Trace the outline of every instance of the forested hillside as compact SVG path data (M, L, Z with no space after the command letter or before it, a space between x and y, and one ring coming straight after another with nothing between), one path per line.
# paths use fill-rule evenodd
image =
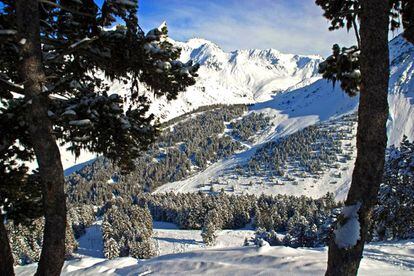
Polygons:
M116 195L123 194L133 194L139 191L151 191L165 183L180 180L204 169L210 164L227 157L239 150L243 149L242 144L226 133L225 122L229 122L243 115L247 110L245 105L237 106L213 106L209 108L204 108L182 117L179 121L175 120L164 124L164 130L153 146L139 158L135 161L136 169L128 175L121 175L115 166L103 158L99 158L96 162L85 167L77 173L68 176L68 191L70 199L77 202L88 202L100 204Z

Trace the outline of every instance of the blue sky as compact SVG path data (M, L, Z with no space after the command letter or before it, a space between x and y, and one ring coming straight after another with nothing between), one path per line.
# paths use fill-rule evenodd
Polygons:
M274 48L287 53L328 55L333 43L339 43L344 46L354 44L354 35L343 30L332 32L328 31L328 21L322 17L322 10L314 4L314 0L155 0L140 0L139 17L141 26L146 30L155 27L165 20L169 26L170 36L174 39L184 41L194 37L201 37L213 41L225 50L229 51L237 49L256 48L264 49L269 48Z

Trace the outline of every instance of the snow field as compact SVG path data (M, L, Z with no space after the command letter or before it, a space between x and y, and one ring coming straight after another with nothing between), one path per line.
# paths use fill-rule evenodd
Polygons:
M327 248L309 249L284 247L280 246L272 247L268 246L258 247L238 247L228 248L208 248L189 252L165 255L147 260L139 260L129 257L106 260L102 258L87 257L66 261L62 272L62 276L117 275L220 275L324 275L326 267L327 253ZM366 247L359 271L359 275L373 276L377 275L390 276L397 276L414 275L414 258L412 253L414 249L414 242L411 240L392 243L379 243L366 245ZM16 275L31 275L35 272L36 264L16 268Z

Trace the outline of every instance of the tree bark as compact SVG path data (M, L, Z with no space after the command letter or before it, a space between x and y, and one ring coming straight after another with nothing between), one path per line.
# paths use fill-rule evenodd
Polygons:
M52 124L47 114L48 108L48 102L47 95L42 92L43 84L45 79L42 64L40 36L38 0L17 0L17 19L20 38L24 38L26 40L21 47L21 52L22 58L20 66L20 73L24 82L25 98L29 104L28 113L29 131L32 137L32 142L39 168L39 173L42 181L45 224L42 251L36 275L60 275L64 260L65 254L66 201L64 190L64 178L59 149L58 149L55 138L52 132Z
M385 151L387 143L386 123L388 116L388 104L387 100L389 76L389 57L388 40L389 20L388 16L389 8L387 0L361 0L362 10L360 26L361 44L361 58L360 56L362 82L360 92L360 100L358 112L357 147L357 156L352 178L352 183L345 204L347 206L361 204L358 213L358 218L360 226L360 238L355 245L349 248L340 248L335 242L335 233L329 244L327 276L356 275L362 258L364 245L369 227L373 208L377 199L377 195L382 178L385 159Z
M14 261L8 237L8 234L5 227L3 215L0 214L0 268L0 275L14 276L14 269L13 267Z

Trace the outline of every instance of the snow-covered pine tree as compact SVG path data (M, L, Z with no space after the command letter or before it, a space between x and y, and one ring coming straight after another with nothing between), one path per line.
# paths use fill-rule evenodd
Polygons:
M288 233L283 237L282 242L284 246L292 246L292 245L294 238L290 235L292 234Z
M152 226L152 218L149 209L145 207L141 207L137 205L132 205L129 203L121 201L114 201L112 205L106 212L103 219L102 228L104 244L108 243L112 239L117 242L118 250L118 256L132 256L138 258L148 258L155 255L155 247L151 238L153 229Z
M198 65L177 61L181 51L167 40L167 28L165 24L145 34L139 26L137 17L138 1L104 1L100 7L92 0L73 1L69 0L48 1L38 0L1 0L0 21L0 96L1 100L0 129L3 138L0 145L1 164L9 164L16 159L23 161L36 158L39 165L39 175L44 189L43 200L45 220L45 240L38 269L39 274L58 275L62 267L65 253L64 243L66 216L63 170L56 141L66 144L77 156L82 148L101 154L118 162L123 171L128 171L134 166L133 159L137 157L140 151L153 141L158 129L153 116L147 113L149 103L144 91L138 91L139 83L144 83L155 95L173 99L188 86L194 84ZM116 80L130 84L130 92L125 98L111 92L106 79ZM17 172L24 175L28 173L27 168L23 166L0 171L2 179L7 179L6 175ZM10 257L0 261L0 271L12 272ZM1 235L1 244L2 256L11 256L7 246L7 236ZM117 18L121 19L126 25L108 30ZM23 187L26 177L20 177L20 181L7 183ZM18 201L24 197L15 195L9 199ZM23 196L31 195L27 190ZM125 106L127 99L130 106ZM3 234L4 227L0 226Z
M208 212L204 222L201 234L203 241L207 246L211 246L215 245L217 237L217 232L221 227L220 219L218 211L214 209Z
M378 204L375 209L374 216L375 220L374 231L374 238L379 240L398 239L406 239L414 237L414 142L410 142L405 135L399 147L392 146L389 151L388 159L385 166L384 178L380 188L378 199Z
M106 220L105 217L102 223L101 230L102 228L102 236L104 240L111 238L112 234L112 227L108 220Z
M129 243L130 249L130 256L136 258L141 259L145 259L150 258L156 256L156 249L154 243L150 240L145 240L147 241L143 241L139 242L133 241Z
M136 205L132 205L129 217L132 223L132 227L136 230L136 232L129 243L130 250L129 255L136 258L144 259L152 257L156 254L155 250L155 246L151 237L153 232L152 218L149 210L146 206L144 207L140 207Z
M73 229L74 234L76 238L78 238L84 234L85 234L86 228L90 226L95 220L95 213L93 208L94 207L89 205L83 204L84 205L72 206L68 206L68 220L70 217L71 223L72 224L70 224Z
M321 244L318 236L318 230L317 226L313 223L312 224L308 224L302 237L302 246L309 247L315 247Z
M268 231L262 228L258 228L255 233L254 240L253 239L254 243L255 244L260 246L261 240L262 240L266 241L269 245L274 246L278 246L283 244L281 240L279 238L277 234L274 230Z
M233 204L233 216L234 222L235 222L233 227L236 228L241 228L246 226L250 221L250 216L248 208L248 205L243 202L240 199Z
M304 216L298 214L300 213L296 212L295 213L295 214L289 219L287 227L288 233L293 237L291 241L289 246L296 247L309 246L307 241L306 238L306 233L309 227L309 223Z
M8 160L5 162L0 161L0 175L2 179L0 182L0 210L1 208L0 217L0 275L13 275L13 264L20 262L23 258L29 261L36 260L36 257L20 257L22 254L15 252L31 252L30 247L10 245L9 240L9 235L17 234L15 232L9 233L20 224L27 224L40 216L42 208L41 199L41 194L37 174L26 177L27 167L23 165L19 165L15 160ZM13 155L22 160L26 158L25 152L16 147L10 149L9 154ZM26 247L29 251L24 251Z
M8 234L10 238L10 242L15 265L27 264L39 261L40 257L43 240L44 218L36 218L38 219L31 220L26 223L10 220L6 226ZM77 247L77 243L74 237L74 232L69 223L66 228L65 253L67 257L71 256L73 252ZM70 221L69 217L68 221Z
M112 238L110 238L104 242L104 254L105 258L109 259L113 259L119 257L120 249L117 242Z
M68 217L68 222L66 226L65 241L65 257L67 258L71 257L73 252L78 248L78 244L75 238L75 235L72 226L72 221L70 217ZM43 241L43 236L42 239Z

